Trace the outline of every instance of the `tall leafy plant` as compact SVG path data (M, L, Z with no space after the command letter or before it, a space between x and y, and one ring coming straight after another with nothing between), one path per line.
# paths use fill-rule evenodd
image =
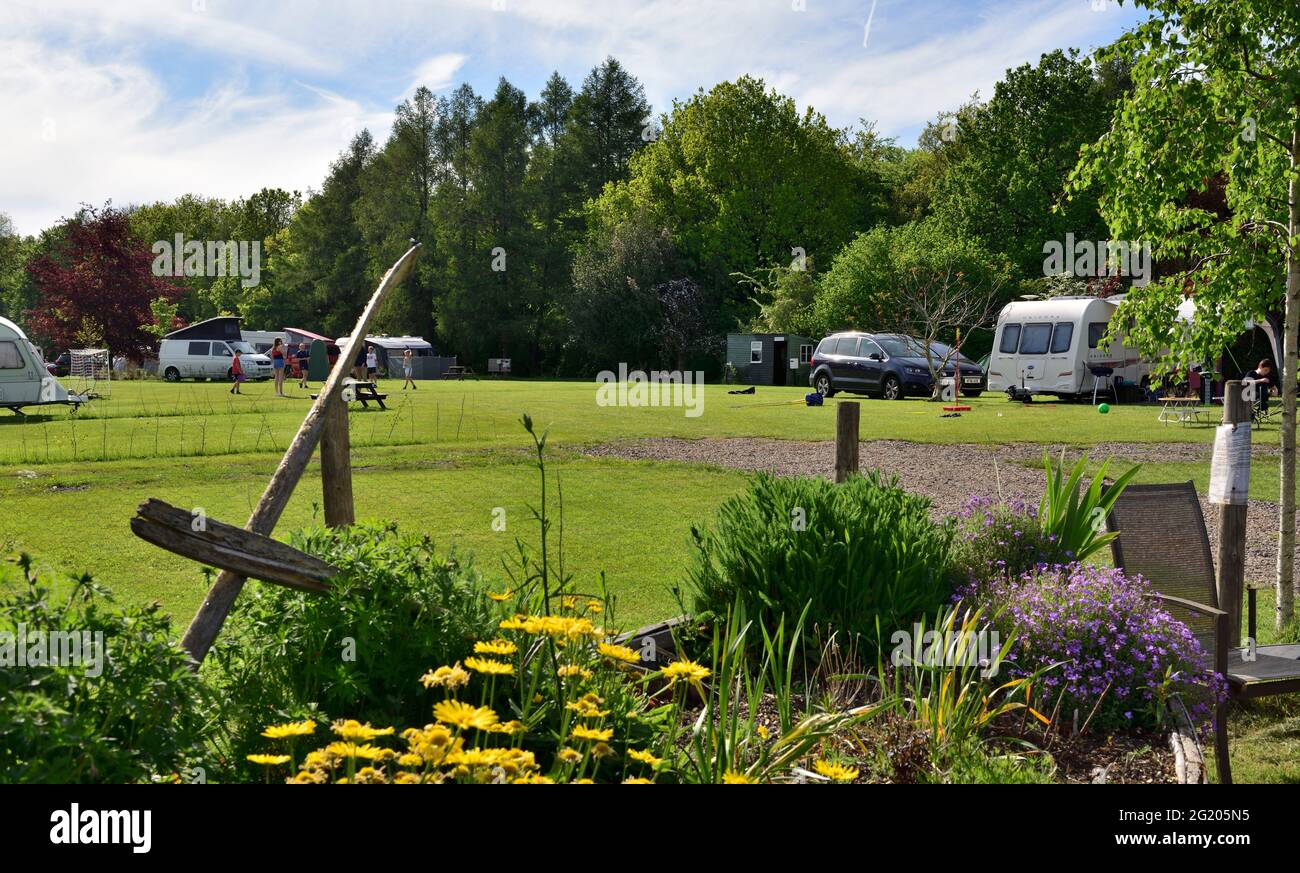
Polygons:
M1092 479L1088 489L1081 494L1082 478L1087 467L1087 454L1081 456L1067 475L1065 471L1064 449L1058 462L1053 463L1045 449L1043 459L1047 482L1039 507L1038 520L1041 531L1050 537L1054 535L1056 544L1067 559L1082 561L1108 545L1119 533L1103 533L1106 517L1114 503L1139 470L1139 465L1135 465L1117 477L1110 487L1103 492L1103 486L1111 458L1103 462Z

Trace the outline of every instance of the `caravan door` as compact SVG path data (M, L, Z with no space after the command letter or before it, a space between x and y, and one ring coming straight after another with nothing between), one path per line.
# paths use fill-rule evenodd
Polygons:
M17 338L0 339L0 405L17 404L36 404L39 399L41 380L47 373L37 372L37 363L29 349L25 348L25 341Z

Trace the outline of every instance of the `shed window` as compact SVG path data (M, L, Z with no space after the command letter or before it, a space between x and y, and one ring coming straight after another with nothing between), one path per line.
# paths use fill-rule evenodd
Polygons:
M813 346L810 344L801 344L799 348L799 363L806 363L810 362L812 356Z
M1071 346L1074 323L1061 322L1055 325L1052 336L1050 350L1054 354L1062 354L1068 352Z
M1006 324L1003 328L1002 336L999 348L1000 352L1006 354L1015 354L1019 343L1021 328L1020 324Z
M762 351L763 345L761 341L751 341L751 347L750 364L762 364Z
M25 368L25 363L16 343L12 341L0 341L0 369L21 369Z
M210 349L210 342L190 342L188 345L188 356L208 356Z
M1047 352L1052 331L1052 326L1049 322L1024 325L1022 333L1019 350L1020 354L1043 354Z

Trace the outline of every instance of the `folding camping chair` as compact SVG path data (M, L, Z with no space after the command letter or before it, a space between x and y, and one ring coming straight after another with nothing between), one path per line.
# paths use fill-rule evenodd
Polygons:
M1196 489L1190 481L1178 484L1128 485L1115 503L1107 520L1107 528L1120 534L1112 543L1114 566L1148 579L1157 597L1173 616L1186 623L1206 651L1212 655L1212 669L1226 677L1231 699L1238 700L1300 692L1300 645L1259 646L1252 649L1229 648L1229 615L1219 608L1215 571L1206 527ZM1214 717L1216 762L1220 783L1231 784L1225 702L1217 706ZM1255 640L1255 591L1249 588L1249 640Z

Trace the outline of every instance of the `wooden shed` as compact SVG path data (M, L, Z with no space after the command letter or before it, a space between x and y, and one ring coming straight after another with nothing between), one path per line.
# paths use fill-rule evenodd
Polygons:
M737 384L807 386L810 373L810 361L818 340L790 333L732 333L727 335L726 361L735 368Z

